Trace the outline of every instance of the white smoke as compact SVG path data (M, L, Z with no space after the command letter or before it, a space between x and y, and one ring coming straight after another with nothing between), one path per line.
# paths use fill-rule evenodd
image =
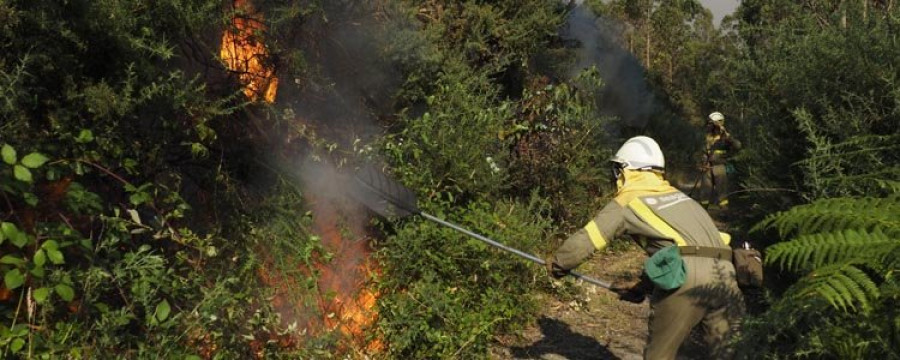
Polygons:
M573 75L593 66L597 68L605 86L599 95L602 115L612 115L622 119L627 126L641 128L645 126L650 116L659 110L656 99L646 83L644 68L634 56L620 45L620 36L622 25L613 20L597 16L586 6L575 0L578 5L573 8L568 16L565 27L561 30L561 36L566 40L575 40L579 45L578 59L571 73Z

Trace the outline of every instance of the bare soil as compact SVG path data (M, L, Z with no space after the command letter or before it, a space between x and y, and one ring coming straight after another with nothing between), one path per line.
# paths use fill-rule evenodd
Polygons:
M576 284L555 283L554 286L574 286L572 295L561 298L548 296L545 300L544 311L539 315L534 324L520 334L496 339L497 344L491 353L493 359L640 359L647 336L647 319L649 315L649 302L635 303L620 300L617 294L588 283L575 280ZM637 282L645 256L641 249L634 247L626 250L613 252L607 251L598 253L592 260L578 268L580 272L612 283L616 286L627 286ZM563 282L573 282L569 279Z

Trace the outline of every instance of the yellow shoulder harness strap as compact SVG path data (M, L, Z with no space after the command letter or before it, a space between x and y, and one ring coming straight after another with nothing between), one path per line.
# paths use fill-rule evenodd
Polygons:
M628 207L634 210L636 214L653 228L665 236L672 239L678 246L685 246L687 245L685 241L679 233L660 217L639 198L635 198L628 203Z

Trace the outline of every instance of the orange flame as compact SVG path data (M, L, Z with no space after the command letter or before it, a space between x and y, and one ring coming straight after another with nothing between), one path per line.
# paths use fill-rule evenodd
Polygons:
M358 348L362 348L371 353L380 352L384 346L380 339L367 340L367 333L377 319L377 313L375 309L378 293L368 288L364 287L347 294L336 294L333 299L322 298L320 306L326 314L325 324L328 329L340 331L349 343Z
M321 199L305 194L313 206L314 232L320 236L323 248L331 255L328 259L321 258L315 261L315 268L320 273L317 281L318 293L312 294L294 293L301 290L291 286L302 282L300 277L314 276L310 268L300 267L297 272L283 272L278 270L273 258L266 248L255 249L263 260L263 265L258 270L260 281L275 290L270 304L281 316L283 326L290 326L292 322L300 326L297 333L286 335L262 334L250 344L259 359L265 358L264 343L274 341L284 348L300 346L305 336L318 336L328 332L335 332L341 335L338 344L338 351L356 350L371 354L383 352L385 346L379 337L370 335L378 318L376 303L379 295L370 282L379 269L370 257L371 251L365 233L365 229L360 216L354 216L345 208L337 209L337 205L326 199ZM311 299L319 311L320 317L314 316L309 307Z
M247 97L255 101L261 99L270 103L274 102L277 88L278 80L270 63L269 54L262 40L264 34L267 29L263 22L263 17L253 9L252 4L247 0L234 0L232 5L234 10L231 27L223 32L220 56L229 70L238 74L238 78L244 87L243 91Z
M338 215L331 205L316 201L314 216L315 228L322 237L324 247L334 255L329 261L318 265L320 271L319 288L323 296L320 296L319 305L325 316L325 324L328 329L340 331L351 345L369 352L380 352L383 348L383 343L377 338L368 342L366 333L379 317L375 309L378 293L369 287L368 282L378 270L370 258L371 251L365 238L349 239L341 234ZM361 234L366 232L361 223L345 225L358 227L350 230L350 234Z

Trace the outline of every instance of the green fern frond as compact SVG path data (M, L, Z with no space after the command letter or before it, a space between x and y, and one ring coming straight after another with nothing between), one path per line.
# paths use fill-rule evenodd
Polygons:
M892 253L900 247L900 239L888 236L879 230L873 232L852 230L846 230L841 232L823 233L800 236L790 241L776 244L766 249L766 264L777 264L783 269L798 271L813 269L832 264L849 261L865 262L876 265L884 261Z
M873 268L877 270L885 279L887 285L892 284L892 286L896 286L900 289L900 263L900 247L894 247L891 252L885 254L880 260L881 260L879 264L874 264Z
M895 196L884 198L840 198L819 200L810 204L796 206L786 211L770 215L750 230L754 232L775 227L782 237L796 231L799 235L813 233L832 232L847 229L859 229L873 231L880 228L884 233L891 235L900 234L900 197Z
M838 265L832 265L821 268L807 275L791 288L790 294L785 297L791 301L808 301L812 299L823 299L834 308L841 311L857 311L868 312L872 308L871 303L879 298L880 294L877 284L863 271L855 265L846 263Z

